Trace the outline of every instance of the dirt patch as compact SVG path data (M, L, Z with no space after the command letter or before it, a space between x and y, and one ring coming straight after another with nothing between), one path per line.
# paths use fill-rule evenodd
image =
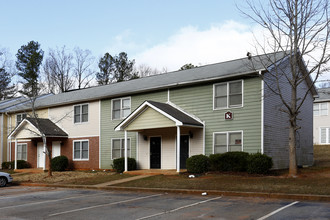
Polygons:
M49 183L72 183L72 182L90 179L105 179L103 178L112 175L116 174L112 172L93 172L73 171L69 171L67 172L53 172L53 176L49 177L48 178L48 173L20 173L12 174L14 181L21 182L30 182Z

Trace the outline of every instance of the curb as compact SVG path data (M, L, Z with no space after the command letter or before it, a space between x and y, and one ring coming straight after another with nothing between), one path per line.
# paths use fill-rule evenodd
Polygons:
M188 194L201 195L206 192L209 195L236 196L234 197L256 197L278 199L302 200L313 201L323 201L330 202L330 196L326 195L299 194L270 193L250 192L227 191L209 190L179 189L157 188L147 188L129 187L107 186L83 185L69 185L53 184L31 183L15 183L12 185L28 186L51 187L67 188L82 189L108 190L130 191L147 192L167 193L182 194Z

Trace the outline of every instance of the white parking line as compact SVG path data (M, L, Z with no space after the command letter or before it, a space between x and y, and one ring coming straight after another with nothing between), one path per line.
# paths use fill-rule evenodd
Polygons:
M300 202L298 201L296 201L292 203L276 210L256 220L263 220L283 210Z
M86 195L71 197L60 199L52 200L48 200L39 202L29 203L17 205L2 207L0 207L0 210L9 208L13 208L25 206L29 206L39 204L41 204L55 202L66 200L78 198L91 196L103 194L105 193L98 193L96 194L90 195Z
M100 207L114 205L128 202L150 198L162 195L164 194L157 194L155 195L148 196L142 197L140 197L132 199L121 201L110 203L98 205L86 207L84 208L76 209L62 212L51 214L48 216L50 217L64 214L86 210Z
M155 214L140 218L136 219L137 220L147 219L150 218L161 215L168 213L170 213L183 209L197 205L208 202L214 200L216 200L221 198L223 197L215 197L217 198L213 198L206 200L191 204L184 206L174 209L167 211L162 212Z

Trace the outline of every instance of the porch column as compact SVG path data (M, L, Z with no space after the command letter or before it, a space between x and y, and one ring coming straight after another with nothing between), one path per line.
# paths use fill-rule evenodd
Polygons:
M14 156L15 161L14 168L16 171L17 167L17 147L18 149L17 144L17 139L15 139L15 153L14 151L15 155L14 154L15 158Z
M46 170L46 165L47 151L46 144L47 146L46 137L45 140L43 144L43 151L44 155L43 160L44 158L43 163L43 170Z
M177 172L180 172L180 126L177 126Z
M128 162L127 153L128 155L127 150L128 152L127 145L127 132L126 129L124 133L125 133L124 137L125 135L124 144L124 148L125 162L125 172L128 171Z

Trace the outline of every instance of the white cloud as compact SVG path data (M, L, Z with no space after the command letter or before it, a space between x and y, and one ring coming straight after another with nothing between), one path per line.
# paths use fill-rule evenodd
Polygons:
M165 66L169 72L178 69L185 64L190 63L197 65L202 65L240 58L245 56L248 51L254 51L253 40L254 38L250 27L233 21L228 21L223 24L217 25L213 25L209 28L205 30L201 30L193 26L184 27L177 33L164 42L135 55L134 57L136 61L137 65L144 63L152 67L155 67L161 70Z

